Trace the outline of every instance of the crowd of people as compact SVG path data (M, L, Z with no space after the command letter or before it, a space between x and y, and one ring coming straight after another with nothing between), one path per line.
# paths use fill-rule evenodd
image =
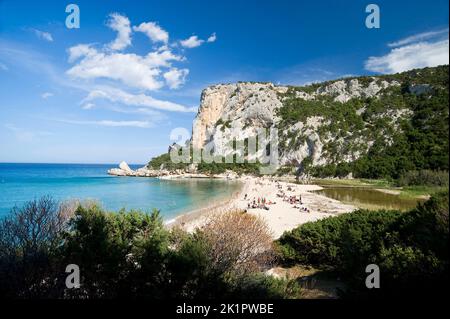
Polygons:
M268 200L264 197L260 197L256 198L255 197L251 200L250 201L247 194L245 194L244 199L244 200L248 200L247 208L249 209L252 208L256 208L268 210L270 209L269 206L270 205L276 204L276 202L271 202L273 201Z
M275 182L278 189L277 197L282 199L284 202L288 202L291 205L293 205L293 208L299 209L300 212L305 212L310 213L311 211L306 207L302 201L301 195L295 196L297 195L287 195L285 191L284 192L283 187L279 182ZM268 200L264 197L259 197L250 199L248 195L249 194L245 194L243 199L247 201L247 209L261 209L270 210L269 206L277 203L274 201ZM288 186L287 191L292 192L295 190L290 186ZM253 191L257 191L254 188Z

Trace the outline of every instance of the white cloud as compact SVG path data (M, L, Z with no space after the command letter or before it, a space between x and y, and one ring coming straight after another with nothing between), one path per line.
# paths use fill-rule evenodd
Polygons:
M138 26L133 26L133 30L137 32L141 32L147 35L148 38L154 42L161 42L165 44L167 44L169 39L169 35L168 32L163 29L158 25L154 22L145 22L143 23L142 23Z
M53 42L53 38L51 34L49 32L41 31L36 29L32 29L38 38L42 39L49 42Z
M119 81L131 87L136 88L150 90L156 90L161 88L164 84L158 78L161 72L158 68L153 67L145 58L135 54L124 54L118 53L108 54L96 52L86 56L76 65L67 71L67 74L73 77L84 79L106 78Z
M441 36L446 36L448 38L449 29L448 28L440 30L420 33L412 36L410 36L405 38L398 41L392 42L387 45L390 47L394 47L403 46L408 44L426 40L428 39L435 38Z
M90 102L97 99L104 99L108 100L112 102L116 102L131 106L144 107L168 111L183 112L195 112L195 108L191 108L175 103L156 99L148 95L142 94L132 94L119 89L108 87L104 87L91 91L88 95L82 102Z
M57 119L56 121L69 124L84 125L104 126L109 127L129 127L144 128L148 128L152 126L152 123L149 121L117 121L109 120L87 121L71 120L65 119Z
M163 76L165 79L168 86L172 89L176 89L180 87L181 85L185 83L185 79L189 72L189 70L187 69L182 69L172 68L172 69L163 74Z
M201 45L206 41L203 40L198 38L198 36L194 35L185 40L180 41L181 46L187 48L193 48L197 47Z
M160 77L162 73L161 68L170 68L173 62L181 62L185 60L184 56L179 56L168 50L150 52L146 56L142 56L131 53L126 54L114 52L112 53L106 53L98 51L90 45L82 44L69 48L69 62L80 61L65 73L75 78L86 79L106 78L119 81L133 88L149 90L156 90L162 88L164 85L163 79Z
M209 38L208 36L207 42L210 43L215 42L217 39L216 33L213 33Z
M69 57L69 62L73 62L77 60L82 57L92 57L98 54L97 50L91 47L91 45L87 44L79 44L68 49Z
M161 51L159 50L157 51L148 53L145 59L145 63L150 67L170 67L171 65L171 61L175 61L180 62L185 61L185 57L173 54L170 50L165 50Z
M54 96L54 94L50 92L43 92L45 93L41 94L41 97L44 99L46 99L50 97Z
M436 39L437 34L443 36L444 30L428 32L418 34L389 44L392 49L385 55L377 57L373 56L368 58L365 62L365 68L370 71L382 73L397 73L417 68L438 66L439 65L449 64L449 41L447 32L445 40L441 38ZM423 40L430 39L427 41Z
M142 32L154 42L159 44L144 54L116 52L131 44L130 20L126 17L118 14L111 14L108 26L117 31L118 35L115 41L106 46L97 46L90 44L79 44L68 48L68 61L74 65L65 72L73 80L85 80L90 82L70 81L74 84L89 92L87 96L81 103L81 108L88 109L94 107L94 100L101 99L128 106L135 112L143 113L149 113L147 109L153 109L177 112L196 112L197 109L168 101L157 99L149 95L147 91L158 91L164 95L163 88L178 89L184 84L189 73L189 69L180 67L175 64L186 61L185 56L174 53L180 43L185 47L194 47L208 41L212 42L216 40L216 34L212 34L206 41L193 36L181 42L169 43L169 33L154 22L145 22L131 28L136 32ZM100 107L106 106L96 103ZM120 87L125 84L127 88Z
M130 23L129 19L125 16L121 15L117 13L112 13L108 22L107 25L118 33L115 40L109 44L109 48L113 50L123 50L131 44L131 30Z

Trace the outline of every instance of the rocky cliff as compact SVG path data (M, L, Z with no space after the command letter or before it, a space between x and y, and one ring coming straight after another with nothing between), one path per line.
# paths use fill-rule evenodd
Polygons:
M448 93L448 83L442 82L441 75L448 74L448 65L443 67L422 69L394 75L348 78L305 86L278 86L271 83L255 83L245 82L210 86L202 92L199 110L193 124L192 135L192 144L194 148L202 148L208 144L213 146L215 154L225 155L233 151L226 144L233 140L241 141L256 134L257 128L277 128L279 137L279 166L289 165L298 166L306 159L313 165L324 165L332 163L352 162L369 152L374 143L387 146L392 144L402 129L402 123L411 120L414 114L413 96L432 95L435 90L442 89ZM435 72L439 73L439 81L430 80Z
M341 80L311 88L277 86L271 83L242 83L217 85L206 88L202 93L200 107L193 124L192 141L194 148L202 148L211 141L215 146L216 153L226 156L227 150L222 146L232 139L242 140L256 134L256 128L269 128L274 127L279 129L280 137L281 165L301 163L303 159L310 157L315 165L325 164L330 160L330 156L324 149L324 144L337 143L343 148L350 143L349 138L356 132L350 132L342 137L331 134L331 130L327 130L336 119L326 117L318 110L317 114L307 114L303 120L292 123L283 123L283 116L278 113L286 103L298 100L298 112L302 112L301 101L331 101L335 103L344 104L353 99L363 99L377 97L381 91L391 87L397 87L401 84L396 81L378 80L374 77L369 84L363 84L357 79ZM352 142L358 144L364 144L363 147L344 153L342 159L346 161L357 158L373 141L365 139L360 141L355 137ZM387 106L385 113L379 116L389 117L394 122L410 113L405 109L400 109L393 111ZM364 111L364 105L360 109L355 111L361 115Z

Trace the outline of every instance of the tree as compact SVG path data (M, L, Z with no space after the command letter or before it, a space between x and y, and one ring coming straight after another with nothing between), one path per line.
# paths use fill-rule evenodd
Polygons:
M229 273L239 276L269 268L273 263L275 257L272 239L268 226L261 218L239 211L232 211L211 218L196 234L205 241L207 253L211 263L210 267L217 271L224 273Z
M26 298L48 296L56 294L57 286L55 281L59 274L64 273L64 268L60 267L56 253L57 249L62 243L61 233L67 228L67 222L73 213L73 205L66 203L60 205L48 196L28 202L22 207L15 207L8 216L0 221L0 283L0 295L12 297L21 297Z

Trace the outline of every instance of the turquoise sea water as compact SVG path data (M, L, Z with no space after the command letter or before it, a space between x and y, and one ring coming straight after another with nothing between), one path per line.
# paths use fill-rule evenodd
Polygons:
M20 206L25 202L45 195L49 195L58 200L75 199L94 199L98 201L108 210L117 210L121 208L131 209L131 208L149 211L153 208L160 209L161 213L165 220L169 220L182 213L202 206L206 206L213 201L229 196L237 190L239 186L237 182L213 180L161 180L154 178L122 177L107 176L107 170L118 165L96 164L18 164L0 163L0 217L8 214L15 205ZM132 169L139 167L130 165Z

